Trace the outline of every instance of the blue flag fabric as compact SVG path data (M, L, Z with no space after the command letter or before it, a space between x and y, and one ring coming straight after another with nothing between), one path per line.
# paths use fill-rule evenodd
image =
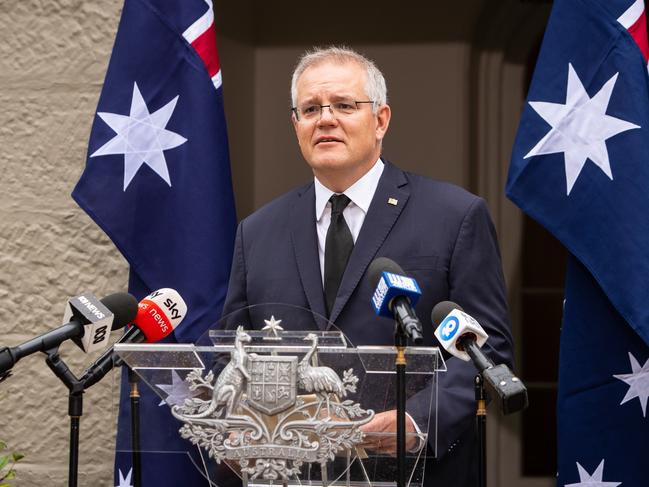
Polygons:
M558 486L610 487L647 485L649 470L646 455L649 450L649 425L646 410L649 376L647 368L642 372L642 365L648 363L649 353L646 345L621 317L590 273L574 256L569 257L566 285L566 302L561 337L559 395L557 408L558 450ZM601 483L583 484L589 477Z
M166 287L176 289L188 305L187 314L169 341L194 342L219 319L227 288L236 224L219 67L211 0L126 0L89 141L87 165L72 196L114 242L130 265L129 291L139 299L153 290ZM144 452L162 452L143 454L143 486L208 485L197 473L187 452L195 457L195 448L178 436L179 423L172 417L168 407L144 385L140 385L141 444ZM123 386L118 432L115 477L117 486L124 487L133 483L130 454L122 453L130 450L128 394ZM170 375L159 388L172 394L176 377Z
M649 386L649 217L649 81L647 73L646 21L643 0L555 0L513 149L506 193L522 210L541 223L570 250L561 340L558 411L558 486L645 486L649 477L649 463L643 458L649 447L649 420L646 415Z

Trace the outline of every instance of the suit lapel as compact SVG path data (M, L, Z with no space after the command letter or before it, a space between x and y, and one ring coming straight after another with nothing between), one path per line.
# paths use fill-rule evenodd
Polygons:
M372 201L346 268L330 318L334 322L358 285L364 273L388 235L405 206L410 194L405 176L402 171L386 161L385 166ZM371 296L367 296L367 305L369 310ZM320 296L323 301L321 289ZM317 251L315 257L317 263ZM314 207L315 202L312 206L312 212Z
M315 194L314 185L310 184L304 191L300 193L292 208L290 217L291 239L301 282L311 310L321 315L326 316L324 297L318 251L317 234L315 220ZM320 325L321 320L317 320Z

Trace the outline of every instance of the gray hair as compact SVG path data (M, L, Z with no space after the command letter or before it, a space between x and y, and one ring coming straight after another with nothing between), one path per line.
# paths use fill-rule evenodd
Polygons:
M321 48L317 47L302 54L292 74L291 89L291 94L292 106L295 107L297 103L297 83L299 78L308 67L313 67L326 61L330 61L342 64L349 62L354 62L366 69L366 75L367 79L365 89L368 99L374 101L372 108L373 112L377 112L379 107L387 103L387 92L386 83L384 77L380 71L372 61L359 53L345 46L331 46L326 48Z

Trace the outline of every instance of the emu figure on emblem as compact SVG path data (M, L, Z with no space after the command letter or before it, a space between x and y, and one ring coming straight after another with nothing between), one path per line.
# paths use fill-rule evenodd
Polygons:
M310 332L303 340L312 342L312 347L298 364L298 384L300 388L309 393L315 393L323 399L327 405L327 413L329 416L330 406L330 394L334 394L338 397L343 397L348 395L343 382L335 371L329 367L323 366L315 366L310 363L313 355L317 349L318 343L318 336ZM322 403L319 404L316 414L319 413Z

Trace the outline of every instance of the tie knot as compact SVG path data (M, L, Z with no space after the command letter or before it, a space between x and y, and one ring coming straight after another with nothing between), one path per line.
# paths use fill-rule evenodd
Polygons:
M351 201L346 195L342 194L335 194L331 196L330 201L332 205L332 214L341 214L343 211Z

